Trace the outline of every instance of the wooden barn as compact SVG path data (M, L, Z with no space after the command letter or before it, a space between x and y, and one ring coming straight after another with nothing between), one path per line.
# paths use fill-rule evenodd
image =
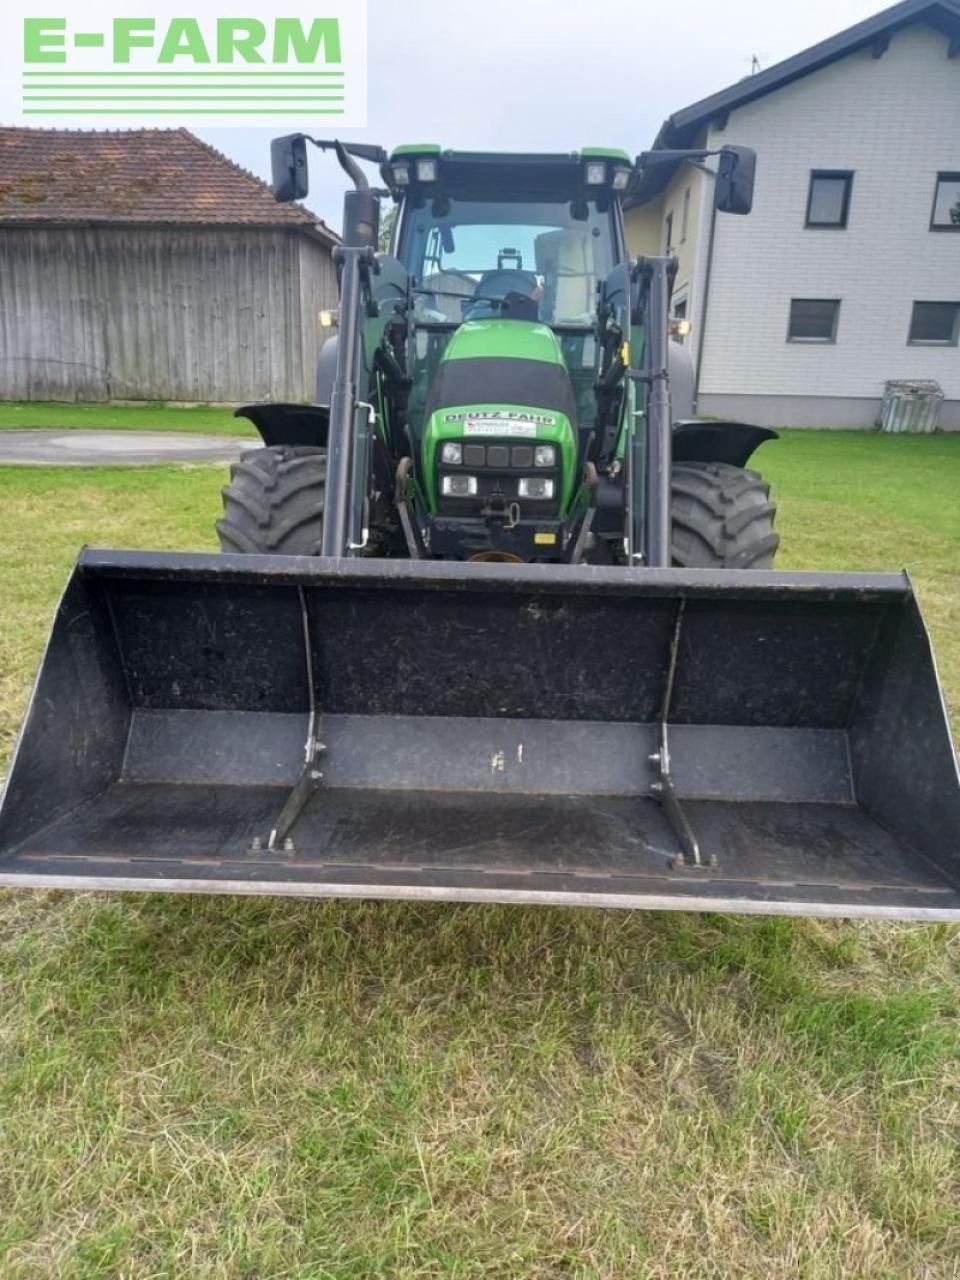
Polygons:
M108 399L231 403L262 399L312 400L317 355L323 339L318 312L336 306L336 284L331 254L338 238L321 220L302 206L275 204L268 186L184 129L104 132L0 128L0 399L104 401Z

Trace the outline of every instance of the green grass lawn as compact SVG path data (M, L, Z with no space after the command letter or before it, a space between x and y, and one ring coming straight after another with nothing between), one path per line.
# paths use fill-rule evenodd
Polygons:
M0 401L0 431L38 428L91 430L96 429L166 431L246 436L256 436L256 430L248 420L235 418L232 409L208 405L181 407L150 403L139 405L119 405L115 404Z
M11 1277L537 1278L706 1277L956 1277L960 1246L960 928L520 908L0 893L0 1276ZM919 588L955 713L960 704L960 439L790 433L758 455L780 498L783 567L910 568ZM209 549L223 470L210 468L125 470L0 470L2 632L0 654L2 751L8 754L56 597L80 543Z

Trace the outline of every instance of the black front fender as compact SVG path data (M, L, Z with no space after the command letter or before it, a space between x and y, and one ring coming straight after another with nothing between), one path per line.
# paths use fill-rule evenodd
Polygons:
M252 422L259 432L266 446L303 446L326 447L328 438L329 426L329 407L317 405L278 403L262 403L239 407L235 412L235 416L245 418Z
M766 441L779 438L777 432L769 428L728 421L681 420L673 424L672 437L672 450L674 462L719 462L743 468L757 448Z

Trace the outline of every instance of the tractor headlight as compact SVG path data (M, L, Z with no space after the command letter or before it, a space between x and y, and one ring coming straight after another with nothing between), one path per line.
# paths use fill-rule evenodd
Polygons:
M553 499L555 486L553 479L538 477L524 477L519 480L518 487L518 497L536 500Z
M442 495L452 497L469 497L477 494L477 477L469 475L449 475L442 478Z
M535 450L534 462L537 467L552 467L555 465L556 453L554 446L550 445L538 445Z
M618 167L614 169L612 181L612 186L614 190L619 191L625 190L629 184L631 176L631 169L624 167Z
M392 167L392 173L394 181L397 187L405 187L409 185L410 181L410 169L408 164L394 164Z
M605 162L599 161L591 161L586 164L585 175L585 180L587 185L601 185L605 183L606 179L607 167Z
M431 183L436 182L438 174L438 168L436 159L419 159L416 163L416 176L418 181L422 183Z
M444 464L453 465L460 465L462 462L462 444L455 442L447 442L443 444L441 452L441 459Z

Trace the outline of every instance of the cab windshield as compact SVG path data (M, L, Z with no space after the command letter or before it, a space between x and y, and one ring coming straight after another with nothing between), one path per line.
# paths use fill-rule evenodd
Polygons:
M596 285L613 269L613 217L608 205L601 210L598 200L553 201L461 199L440 196L414 209L408 202L402 224L400 257L417 282L415 316L426 321L459 323L464 319L496 314L499 302L514 294L531 300L531 313L550 325L590 326L596 311Z

